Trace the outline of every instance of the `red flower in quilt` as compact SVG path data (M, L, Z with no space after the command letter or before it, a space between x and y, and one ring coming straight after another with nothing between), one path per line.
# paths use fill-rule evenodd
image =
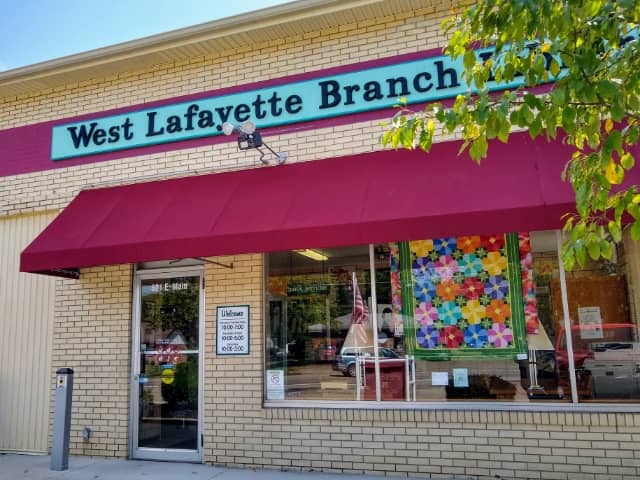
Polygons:
M490 252L494 252L500 250L504 245L504 236L490 236L482 238L482 244L486 249L486 250Z
M519 233L518 236L519 244L519 248L521 256L531 251L530 238L529 234L527 233Z
M458 327L454 326L448 326L443 328L440 332L440 343L448 348L458 348L464 340L464 336L462 331Z
M478 299L484 292L484 284L478 279L474 277L464 279L462 286L461 293L469 300Z

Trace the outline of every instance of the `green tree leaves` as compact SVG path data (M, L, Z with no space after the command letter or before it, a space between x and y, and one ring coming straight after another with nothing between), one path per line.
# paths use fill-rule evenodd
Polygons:
M458 96L451 107L431 103L421 112L412 111L404 104L381 139L383 144L395 148L419 148L428 152L436 135L458 132L464 138L461 153L466 150L471 158L478 162L489 154L489 140L496 138L506 143L513 128L526 128L533 139L543 134L548 139L560 137L575 148L574 154L565 160L564 178L571 183L576 195L576 214L565 216L565 230L570 234L561 254L567 269L595 258L612 258L614 244L622 239L623 218L631 218L630 233L632 238L640 240L640 197L637 186L625 184L625 173L636 167L633 149L640 139L640 2L604 0L540 0L536 1L480 0L458 17L444 22L443 27L451 36L446 52L455 59L461 57L468 92ZM517 78L523 80L520 87L500 93L490 93L487 86L490 79L505 85ZM473 48L495 47L492 58L480 58ZM549 89L531 92L531 88L553 81Z

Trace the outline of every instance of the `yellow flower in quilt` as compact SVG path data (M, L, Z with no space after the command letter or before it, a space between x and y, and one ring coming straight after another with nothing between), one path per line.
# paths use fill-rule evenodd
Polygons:
M484 270L488 272L492 276L499 275L505 271L507 267L508 262L506 257L499 252L489 252L486 257L482 261L483 266Z
M463 316L469 324L476 324L480 323L482 319L486 316L486 310L484 305L483 305L477 300L468 300L465 306L464 305L461 309Z
M420 240L416 241L410 241L410 248L411 252L415 254L417 258L422 258L427 256L433 249L433 240Z

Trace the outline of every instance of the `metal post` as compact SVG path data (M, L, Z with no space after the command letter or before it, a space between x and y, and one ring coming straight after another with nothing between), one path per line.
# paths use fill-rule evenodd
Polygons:
M412 388L412 396L413 396L412 400L415 401L417 400L416 393L416 365L415 356L411 354L410 358L411 362L411 366Z
M376 275L374 257L374 245L369 243L369 252L371 283L371 301L370 312L372 316L373 344L374 342L374 367L375 381L376 401L381 402L381 382L379 350L378 334L377 309Z
M410 394L410 364L409 357L405 355L404 361L405 359L405 400L407 401L411 401Z
M556 229L556 239L560 279L561 299L564 321L566 346L568 358L568 369L572 399L572 403L579 403L575 370L575 361L573 349L572 330L568 300L568 293L566 283L565 270L561 254L562 240L562 235L560 231Z
M52 448L50 469L55 471L68 470L68 465L72 398L73 382L73 370L70 368L62 368L57 370L56 374L55 402L52 443Z
M356 359L355 363L356 369L355 367L356 377L356 400L361 400L361 392L363 384L362 380L363 376L361 371L363 358L361 358L359 349L355 347L355 353ZM357 339L356 344L357 346Z

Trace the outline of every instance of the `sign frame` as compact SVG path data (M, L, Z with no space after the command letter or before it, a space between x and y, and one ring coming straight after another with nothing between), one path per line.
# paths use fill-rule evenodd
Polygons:
M223 356L243 356L250 355L250 305L246 304L244 305L234 305L218 306L216 309L216 355ZM238 320L231 320L237 322L243 322L245 333L245 340L242 341L242 345L246 347L244 350L238 351L221 351L221 345L225 342L221 339L223 327L222 329L221 327L224 322L221 322L221 311L225 309L241 309L242 314Z

